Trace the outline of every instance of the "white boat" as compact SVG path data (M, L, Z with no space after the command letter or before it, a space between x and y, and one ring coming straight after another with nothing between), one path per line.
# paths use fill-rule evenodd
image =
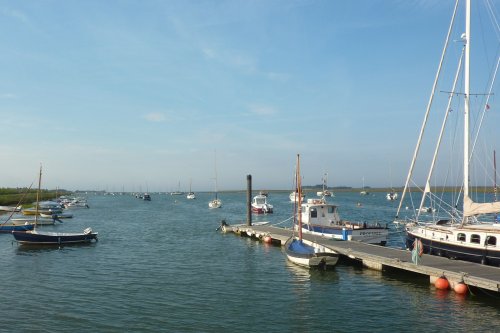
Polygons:
M251 203L251 209L253 213L258 214L268 214L273 213L273 205L269 204L267 201L267 195L264 195L260 194L255 196L254 196Z
M221 200L216 198L217 199L214 199L208 203L208 205L210 209L221 208L222 206L222 202Z
M371 244L386 245L389 234L389 229L387 225L378 223L371 223L359 221L351 221L341 219L338 212L338 206L328 203L323 199L308 199L306 203L302 203L302 232L337 239L357 241Z
M181 195L185 194L181 191L180 190L180 182L179 180L178 187L177 191L174 191L169 194L171 195Z
M322 197L329 197L333 196L332 192L327 189L327 181L328 175L329 174L325 173L323 179L322 191L319 191L317 192L317 196Z
M393 190L392 191L386 194L386 199L390 201L394 201L397 200L398 196L398 193Z
M291 202L298 202L299 200L299 198L298 191L292 191L289 196L289 198ZM300 198L302 200L304 200L305 196L305 194L301 193Z
M416 242L422 241L424 253L497 266L500 266L500 225L494 217L500 213L500 202L494 200L493 196L471 190L473 183L484 187L484 173L489 174L484 166L492 142L498 142L498 138L479 142L485 134L496 135L500 132L494 128L499 123L494 121L494 112L489 112L489 101L494 92L496 75L499 67L500 58L495 54L496 66L490 67L489 72L493 69L493 73L487 73L478 66L486 65L487 55L483 54L491 47L497 51L499 43L496 37L491 44L487 33L482 36L474 35L471 23L472 16L477 14L471 9L471 1L467 0L465 6L465 30L458 31L459 39L463 47L455 74L445 76L453 79L445 108L437 142L425 183L418 199L419 205L412 216L395 222L405 222L406 244L410 250ZM454 13L436 77L404 188L396 216L398 217L405 195L409 195L413 201L414 190L409 190L409 184L414 182L413 171L424 137L426 122L430 117L431 108L439 79L444 75L440 73L445 58L448 41L454 39L454 20L458 5ZM431 179L439 178L439 187L448 186L445 175L459 165L461 190L451 196L451 202L443 200L447 197L435 192L437 187L431 188ZM460 154L448 154L453 148L441 149L447 153L442 171L438 158L441 146L447 143L447 137L459 137L464 139L460 144ZM459 117L463 122L462 133L444 135L448 122L454 130ZM471 82L478 83L483 80L478 76L472 77L472 68L476 69L473 74L485 75L487 83L471 90ZM432 203L428 206L437 209L431 214L421 214L427 201ZM492 22L498 22L494 12L487 6ZM471 58L472 49L476 44L475 56ZM455 106L460 109L452 113L451 105ZM459 85L465 89L461 92L455 91ZM483 32L487 28L482 25L488 20L483 20L481 24ZM474 8L479 9L480 2L476 2ZM453 99L460 98L460 105ZM489 87L484 91L480 91L481 87ZM485 42L483 48L478 44ZM473 64L471 60L478 60Z
M189 192L186 196L186 198L190 200L195 199L196 199L196 196L194 192L192 192L191 185L192 187L192 182L190 179L190 187Z
M302 234L302 216L301 209L302 205L301 198L300 161L300 156L297 154L297 161L296 178L298 205L294 205L294 222L297 227L298 236L294 235L288 239L284 246L286 255L288 260L293 263L308 268L313 268L315 267L323 269L334 266L337 264L339 257L338 253L326 247L310 241L303 239ZM298 223L295 222L295 217L297 217Z
M217 178L217 171L216 158L216 154L214 160L215 179L214 177L215 185L215 189L214 194L215 196L213 200L212 200L208 203L208 207L211 209L221 208L222 206L222 200L218 198Z
M0 211L11 212L17 212L21 211L22 207L22 206L18 205L20 206L0 206Z
M366 189L365 184L365 180L363 176L362 181L362 190L360 191L360 195L369 195L369 191Z
M64 213L55 214L51 214L39 213L40 217L45 218L61 219L66 218L73 218L73 214L69 213L68 213L62 212Z

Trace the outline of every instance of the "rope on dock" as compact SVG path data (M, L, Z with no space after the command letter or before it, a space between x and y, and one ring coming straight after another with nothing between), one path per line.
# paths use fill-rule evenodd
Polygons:
M292 219L293 217L292 215L291 217L283 221L273 224L270 225L275 226L276 226L284 223Z

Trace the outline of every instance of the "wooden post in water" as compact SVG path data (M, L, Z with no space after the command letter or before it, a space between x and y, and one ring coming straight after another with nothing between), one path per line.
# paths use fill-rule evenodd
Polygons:
M251 210L252 190L252 177L251 175L247 175L247 226L251 226L252 224L252 214Z

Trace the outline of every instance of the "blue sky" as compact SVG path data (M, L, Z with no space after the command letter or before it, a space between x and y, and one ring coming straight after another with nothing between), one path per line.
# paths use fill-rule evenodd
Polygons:
M187 190L191 179L195 191L212 190L216 154L219 190L245 189L247 174L252 174L255 189L291 189L296 154L301 153L303 184L319 184L324 172L329 173L329 186L361 186L363 177L367 186L403 185L405 179L455 1L350 0L176 1L130 0L112 1L41 0L37 1L0 1L0 64L0 125L2 129L0 187L27 186L35 180L41 162L44 169L43 185L50 188L169 191L176 189L179 181L183 190Z

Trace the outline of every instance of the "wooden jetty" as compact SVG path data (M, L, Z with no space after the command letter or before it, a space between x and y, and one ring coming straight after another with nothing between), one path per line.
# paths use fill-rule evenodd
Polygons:
M303 234L304 239L320 244L352 259L360 261L365 267L381 271L388 267L409 271L429 276L430 283L433 283L442 276L446 277L452 289L460 282L483 289L500 292L500 268L436 256L423 254L418 265L413 264L410 251L352 241L344 241L307 234ZM263 224L250 225L248 224L228 225L222 228L224 232L228 232L265 241L283 245L292 234L292 230Z

